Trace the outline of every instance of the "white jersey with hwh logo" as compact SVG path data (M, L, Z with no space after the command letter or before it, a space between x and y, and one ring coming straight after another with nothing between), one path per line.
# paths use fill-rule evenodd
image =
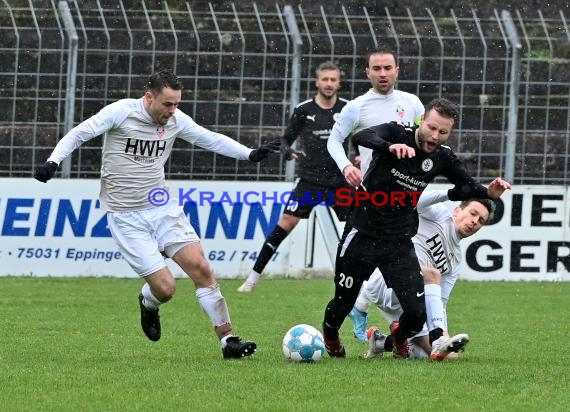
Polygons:
M430 267L437 268L443 276L449 276L456 277L458 273L461 260L461 254L460 239L456 230L452 213L446 205L438 202L447 199L447 191L424 191L421 196L417 206L419 217L419 224L417 233L413 239L416 252L420 264Z
M148 198L150 190L157 188L166 188L164 166L171 153L174 142L178 138L216 153L243 160L248 159L251 150L226 136L206 129L195 123L191 117L177 109L166 125L162 126L154 122L145 109L143 103L144 98L120 100L105 107L98 113L74 128L61 139L48 160L58 164L83 143L105 133L102 154L101 181L100 199L104 210L114 212L140 210L152 208Z

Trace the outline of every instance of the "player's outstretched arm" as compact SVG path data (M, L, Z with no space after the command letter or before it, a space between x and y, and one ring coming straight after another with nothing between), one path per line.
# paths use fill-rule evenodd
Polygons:
M487 189L487 193L489 197L493 199L497 199L507 190L511 189L511 184L501 178L495 178L489 185Z
M265 159L272 153L276 153L280 151L281 144L279 140L275 140L261 145L259 147L251 151L249 155L249 160L253 162L259 162Z

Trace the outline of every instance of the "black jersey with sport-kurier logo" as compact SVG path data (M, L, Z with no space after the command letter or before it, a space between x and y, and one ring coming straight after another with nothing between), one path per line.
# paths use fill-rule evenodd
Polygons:
M285 132L284 138L290 146L298 137L297 150L306 153L297 160L297 176L311 182L326 187L335 188L346 185L345 179L327 150L327 142L333 126L338 115L348 101L338 97L336 103L331 109L325 109L319 106L314 99L304 101L296 106ZM343 146L347 152L348 138Z
M358 145L373 149L372 160L364 178L363 185L370 196L355 206L351 221L352 226L368 236L381 239L393 239L410 238L416 234L418 225L417 202L422 191L439 175L444 176L455 186L447 192L450 200L465 200L473 197L488 198L486 187L477 183L467 173L462 163L448 146L442 146L430 154L422 151L416 146L415 135L419 126L408 127L392 122L372 127L356 133L353 137ZM399 159L388 150L391 144L405 144L415 149L415 157Z

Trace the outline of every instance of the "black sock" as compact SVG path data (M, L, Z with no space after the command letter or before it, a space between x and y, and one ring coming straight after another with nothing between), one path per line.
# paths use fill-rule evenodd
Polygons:
M274 254L277 249L281 243L289 234L284 229L277 225L274 229L269 235L266 239L260 251L256 261L253 268L254 271L260 274L262 273L265 267Z
M323 332L324 336L328 339L334 340L338 339L339 335L339 330L340 329L329 326L326 322L323 322Z
M429 332L429 341L431 345L435 340L436 340L443 335L443 330L440 328L435 328Z
M385 341L384 346L384 351L387 352L392 352L393 350L393 345L392 336L390 335L388 335Z

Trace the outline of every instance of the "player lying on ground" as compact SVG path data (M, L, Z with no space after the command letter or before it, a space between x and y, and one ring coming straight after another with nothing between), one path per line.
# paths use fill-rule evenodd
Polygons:
M427 319L430 326L424 325L423 331L409 340L411 357L429 357L439 360L443 359L451 352L461 350L468 340L468 335L462 334L452 337L449 344L441 346L449 339L446 306L461 269L462 254L460 240L475 234L486 224L492 221L495 205L493 201L486 199L470 199L462 202L451 212L446 205L440 203L447 200L447 190L424 191L419 200L417 207L419 218L418 233L413 237L414 247L421 267L424 283ZM397 321L403 311L392 289L388 288L380 273L376 270L363 285L354 307L349 315L354 325L354 334L357 339L370 342L367 357L379 356L385 349L391 351L391 340L384 337L379 330L366 332L368 305L375 304L389 323ZM428 330L442 329L444 333L443 337L429 345Z

